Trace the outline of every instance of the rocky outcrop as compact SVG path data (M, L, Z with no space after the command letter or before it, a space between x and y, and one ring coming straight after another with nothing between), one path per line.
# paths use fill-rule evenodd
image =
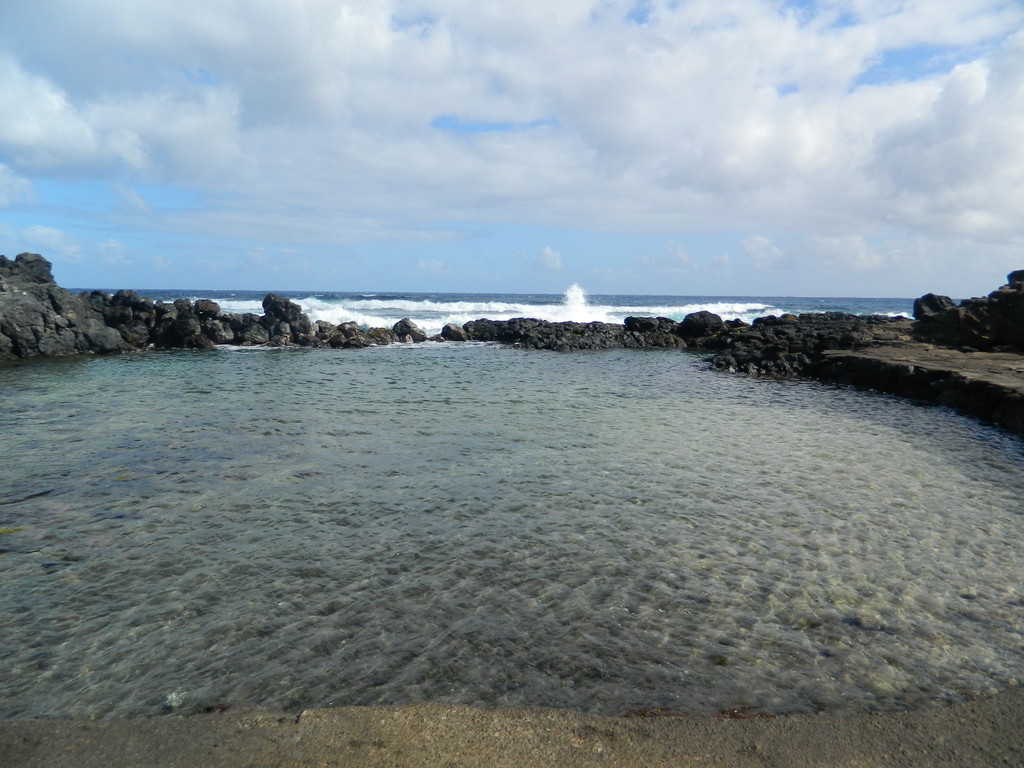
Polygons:
M515 318L508 320L482 319L466 323L463 328L468 340L504 343L531 349L540 349L564 352L621 348L650 348L661 347L683 349L690 347L700 348L718 334L743 324L727 325L716 315L709 313L693 313L680 322L661 317L627 317L622 325L597 322L552 322L528 318ZM695 315L703 315L694 321Z
M224 313L216 302L208 299L195 300L179 299L170 304L141 297L131 291L120 291L112 296L99 292L88 294L89 303L124 340L132 348L151 346L162 348L209 348L219 345L258 346L289 346L357 348L394 343L399 339L391 329L361 329L354 323L333 324L323 321L312 322L299 305L287 298L269 293L262 302L264 314L240 313Z
M825 353L835 350L855 350L910 339L912 329L910 320L883 316L860 316L833 312L756 318L750 327L731 328L703 340L703 348L714 352L710 362L715 369L758 375L786 377L808 374L821 362Z
M121 352L149 347L166 348L211 348L217 345L262 346L299 346L355 348L394 343L400 338L393 330L384 328L361 329L354 323L335 325L321 321L311 322L298 304L275 294L268 294L263 301L264 315L224 313L216 302L206 299L191 301L183 298L170 303L155 301L124 289L112 295L97 291L74 295L55 284L50 263L40 255L25 253L12 261L0 255L0 362L26 357ZM413 323L407 335L420 342L427 337Z
M1024 269L1009 273L1007 283L985 297L967 299L957 305L948 297L926 294L914 303L915 331L921 339L948 346L987 351L1024 351Z
M127 350L129 345L118 331L109 327L104 318L86 298L73 295L54 284L50 262L37 254L22 253L12 261L0 255L0 361L35 356L60 356L85 353L111 353Z

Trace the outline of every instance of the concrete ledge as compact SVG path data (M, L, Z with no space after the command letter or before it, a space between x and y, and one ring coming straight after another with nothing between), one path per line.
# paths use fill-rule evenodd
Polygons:
M984 421L993 423L1019 434L1024 434L1024 355L1014 353L970 352L921 344L906 344L873 347L858 351L837 350L823 353L823 361L807 373L815 378L927 401L954 408Z
M0 764L8 768L218 768L321 767L328 766L491 767L528 768L574 766L780 768L858 766L956 768L1024 765L1024 689L1014 688L991 698L918 712L832 716L799 715L773 718L735 719L699 717L611 718L547 709L490 709L434 704L399 707L356 707L308 711L298 715L254 709L193 716L114 721L39 720L0 721Z

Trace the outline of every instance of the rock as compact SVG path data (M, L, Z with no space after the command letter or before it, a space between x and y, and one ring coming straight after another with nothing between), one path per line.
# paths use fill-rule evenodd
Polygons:
M292 322L297 321L302 314L301 306L284 297L272 293L265 296L262 302L265 317L270 325L277 321Z
M700 311L685 316L683 320L679 325L677 332L683 339L696 339L714 336L727 330L725 323L719 315L706 311Z
M256 346L268 344L270 340L270 334L262 322L260 317L250 313L239 315L234 315L231 321L235 335L236 343L245 346Z
M382 346L395 343L399 340L397 335L393 330L384 328L370 328L363 334L369 346Z
M57 285L52 275L52 264L39 254L29 253L23 253L16 256L14 263L0 255L0 279L8 279L12 284L29 285Z
M482 319L468 322L462 327L470 340L506 343L528 348L567 352L585 350L658 347L685 348L688 344L675 333L678 324L667 318L632 318L625 324L562 322L558 323L528 318L515 318L505 321Z
M152 332L157 320L158 310L153 300L143 298L133 291L121 290L111 296L97 290L83 296L94 308L102 314L107 325L117 330L128 345L134 348L144 348L150 344Z
M273 294L268 294L263 301L264 315L260 322L268 331L270 338L269 343L276 346L300 345L305 346L324 346L328 343L316 336L312 322L302 311L301 306L286 298Z
M454 323L447 323L442 329L440 335L445 340L450 341L463 342L469 340L469 336L463 328Z
M400 338L408 337L410 341L419 343L427 340L427 335L409 318L404 318L393 325L392 331Z
M823 359L825 352L832 350L853 350L910 338L910 321L882 316L858 316L841 313L809 313L795 316L757 318L751 326L729 328L715 336L700 340L705 349L719 350L711 359L712 366L720 370L736 371L754 375L785 377L810 374Z
M985 297L968 299L957 305L947 298L928 294L915 301L915 331L921 339L947 346L989 351L1002 349L1018 351L1024 350L1024 270L1015 270L1008 275L1006 284Z
M658 319L651 317L637 317L632 316L624 318L624 326L626 331L637 333L645 333L656 332L658 329Z
M0 255L0 361L34 355L60 355L87 352L117 352L151 345L167 348L209 348L219 344L330 346L355 347L394 343L398 336L388 329L378 329L367 336L354 323L336 327L324 321L311 322L298 304L275 294L268 294L263 301L264 315L223 313L218 302L202 298L192 302L184 297L170 304L141 297L133 291L119 291L112 296L96 290L75 297L53 283L50 262L37 254L22 254L12 261Z
M918 320L928 317L943 313L947 310L956 306L954 301L948 297L944 296L939 296L932 293L928 293L914 301L913 308L913 317Z
M230 322L226 317L220 316L213 317L200 321L200 329L202 334L215 344L227 345L235 343L235 333L231 327Z
M200 319L209 319L218 318L221 314L221 307L215 302L208 299L199 299L194 302L193 310Z
M108 325L90 296L75 296L54 284L50 262L38 254L22 253L12 261L0 255L0 361L35 356L59 356L83 353L110 353L128 350L128 345L118 331Z

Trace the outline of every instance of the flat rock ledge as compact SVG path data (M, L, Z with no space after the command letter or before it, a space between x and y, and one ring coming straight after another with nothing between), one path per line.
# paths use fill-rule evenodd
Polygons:
M123 290L112 295L97 291L74 295L54 283L50 263L38 254L23 253L12 260L0 255L0 362L29 357L116 353L147 348L211 348L218 345L358 348L399 343L480 341L562 352L624 348L667 348L707 354L713 368L755 376L806 377L935 402L1024 435L1024 269L1009 273L1006 284L986 296L955 303L947 297L927 293L914 303L914 319L827 313L762 317L749 324L703 311L691 314L678 322L668 318L628 317L622 324L565 322L557 323L527 318L470 321L462 326L447 324L439 335L429 337L407 317L388 328L362 328L353 323L312 322L297 303L271 293L263 299L263 315L224 313L215 301L179 299L169 304Z

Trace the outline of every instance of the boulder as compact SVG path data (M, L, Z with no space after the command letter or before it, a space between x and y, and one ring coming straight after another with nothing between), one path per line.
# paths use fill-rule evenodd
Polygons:
M194 313L201 319L208 319L219 318L221 315L221 308L217 303L209 299L199 299L194 302L193 309Z
M250 313L234 315L231 320L237 344L244 346L256 346L268 344L271 336L261 321L260 317Z
M461 342L468 341L469 337L464 328L454 323L447 323L442 329L440 335L443 340Z
M277 322L282 321L291 323L297 321L302 315L301 306L288 299L271 293L263 299L262 304L264 311L264 315L267 320L266 325L270 326Z
M393 325L392 330L401 340L407 337L409 340L417 343L427 341L427 336L425 332L409 318L404 318Z
M369 328L363 335L366 340L368 346L383 346L399 342L398 336L392 329L382 328Z
M107 325L103 315L89 296L76 296L57 286L53 280L50 262L38 254L22 253L12 260L0 255L0 361L35 356L59 356L83 353L110 353L123 351L129 348L119 332Z
M914 301L913 308L913 317L918 320L940 314L956 306L955 302L947 296L940 296L932 293L928 293Z
M696 339L714 336L727 330L725 323L719 315L706 311L699 311L685 316L682 322L678 324L677 334L685 339Z
M629 316L624 319L624 326L626 331L637 333L643 333L656 332L658 329L658 319L651 317L639 317Z

